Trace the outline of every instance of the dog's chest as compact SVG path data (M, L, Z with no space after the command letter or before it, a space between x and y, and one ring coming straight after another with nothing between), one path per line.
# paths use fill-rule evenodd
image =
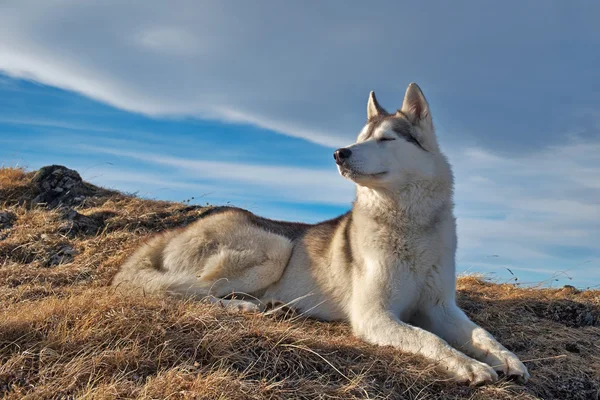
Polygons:
M424 307L428 307L432 303L431 298L440 298L442 291L442 285L439 264L428 264L416 266L405 262L398 262L397 264L390 267L389 282L386 289L387 295L389 300L388 304L391 311L403 321L407 322ZM429 265L428 269L425 265Z
M433 236L425 235L409 235L389 234L388 237L379 237L379 262L374 263L386 271L387 280L386 289L390 310L402 320L407 321L419 310L423 303L424 299L428 299L440 291L441 279L440 272L443 256L441 248Z
M417 275L426 273L433 264L438 263L442 255L441 241L436 232L418 232L399 230L383 230L371 236L368 246L373 254L376 254L379 259L390 268L402 271L411 271Z

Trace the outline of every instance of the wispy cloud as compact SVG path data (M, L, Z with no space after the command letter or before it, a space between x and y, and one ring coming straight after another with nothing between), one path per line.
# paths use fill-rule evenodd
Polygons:
M0 116L0 124L14 125L19 126L35 126L40 127L57 128L65 130L103 132L115 132L116 130L111 128L78 122L64 121L51 119L47 119L39 117L12 117Z
M353 195L353 185L339 176L335 167L324 169L299 168L277 165L262 165L227 162L195 160L165 155L158 153L147 153L95 146L89 146L81 145L81 149L88 152L101 153L132 159L146 163L173 168L175 176L189 180L201 180L215 183L222 190L232 185L239 188L238 195L249 191L260 192L274 199L286 200L291 202L316 203L342 205L349 205Z
M321 145L334 148L344 146L352 135L337 135L333 132L325 132L313 129L309 129L293 122L282 120L273 119L273 117L249 114L225 107L218 109L219 118L227 122L235 122L252 124L256 126L285 134L294 137L302 138Z
M75 162L68 165L79 171L83 179L94 184L128 193L133 193L144 198L159 199L165 199L177 201L190 201L194 204L231 205L244 208L269 218L307 222L318 222L332 217L331 212L321 207L311 207L286 198L279 193L276 188L254 187L241 187L229 181L215 183L207 182L203 183L193 182L185 175L166 172L146 171L138 166L131 167L120 165L109 165L105 163L89 166ZM340 214L348 204L338 206Z

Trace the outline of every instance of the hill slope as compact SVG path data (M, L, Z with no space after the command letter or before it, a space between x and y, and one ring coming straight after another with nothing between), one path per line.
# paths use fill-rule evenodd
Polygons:
M120 264L143 239L158 231L187 224L195 219L201 207L177 203L146 200L99 188L81 181L77 172L53 165L31 173L11 168L0 169L0 370L0 396L11 399L75 397L96 398L163 398L246 399L281 398L502 399L598 399L600 388L600 291L523 289L510 285L493 284L473 277L459 278L459 303L469 315L525 360L533 379L524 387L504 380L495 385L472 389L445 382L422 359L401 353L389 347L370 346L352 337L346 325L308 320L278 319L262 315L229 313L214 306L176 300L116 294L108 285Z

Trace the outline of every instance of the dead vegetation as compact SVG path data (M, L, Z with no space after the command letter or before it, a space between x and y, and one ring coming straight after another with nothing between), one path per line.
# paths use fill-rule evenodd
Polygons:
M318 398L337 399L368 398L410 399L598 399L600 388L600 292L572 289L527 289L490 283L472 276L459 279L459 302L469 315L525 360L533 379L524 387L508 381L480 388L461 387L445 381L423 360L386 347L370 346L354 338L343 324L273 318L262 315L227 313L214 306L175 300L117 294L107 286L126 256L148 235L168 228L182 226L194 220L201 208L184 204L145 200L98 188L78 181L79 177L53 167L42 175L12 168L0 168L0 372L0 396L10 399L31 398L184 398L213 399Z

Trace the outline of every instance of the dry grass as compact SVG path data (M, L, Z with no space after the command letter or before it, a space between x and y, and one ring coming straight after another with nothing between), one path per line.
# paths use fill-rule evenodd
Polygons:
M10 222L0 230L0 396L7 398L185 398L218 399L313 398L341 399L364 398L417 399L597 399L600 388L600 291L522 289L511 285L492 284L474 276L459 279L459 302L468 314L524 359L533 377L525 387L506 381L482 388L467 388L445 382L423 360L389 348L368 345L352 337L346 325L308 320L284 320L262 315L227 313L210 305L166 299L116 294L107 286L124 258L150 233L192 222L200 209L183 204L145 200L99 189L73 209L67 207L50 209L30 204L39 191L32 182L33 174L18 169L0 168L0 211L10 212Z

